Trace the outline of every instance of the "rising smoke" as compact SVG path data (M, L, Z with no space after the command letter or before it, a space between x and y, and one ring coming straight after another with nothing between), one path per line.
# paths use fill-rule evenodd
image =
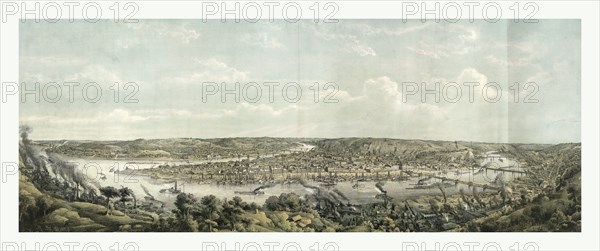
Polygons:
M37 172L49 174L48 166L56 177L64 181L72 187L76 189L77 197L80 191L85 192L89 191L101 186L95 181L87 178L85 174L78 170L75 164L66 161L58 154L49 152L46 150L42 153L41 151L32 145L32 141L29 139L29 135L32 131L32 128L26 125L20 125L20 135L21 139L20 143L21 159L27 162L29 159ZM46 158L43 153L44 152L48 157Z

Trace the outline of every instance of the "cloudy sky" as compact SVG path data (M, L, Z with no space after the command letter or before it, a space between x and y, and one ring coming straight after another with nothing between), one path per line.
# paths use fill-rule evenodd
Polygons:
M205 138L251 136L294 137L377 137L416 139L546 143L579 142L581 137L580 20L542 20L534 25L507 21L492 23L481 21L452 24L414 21L405 23L399 20L342 20L336 24L316 24L309 20L293 23L283 21L256 23L222 23L217 20L205 23L199 20L143 20L138 24L67 22L53 24L29 22L20 25L20 81L31 89L39 81L42 98L38 103L31 94L20 104L20 123L31 125L33 139L118 139L192 137ZM433 90L437 82L451 100L457 97L455 85L461 86L462 96L451 103L442 97L438 103L432 93L423 101L420 92L412 96L402 89L412 83L426 83L428 89ZM219 86L209 82L225 83L227 89L235 89L235 83L239 81L241 97L238 103L231 94L222 99L221 91L202 100L203 89ZM97 103L87 102L82 96L83 86L94 81L103 92ZM489 99L501 94L496 103L484 100L482 86L490 82L498 83L501 89L485 89ZM282 86L296 82L302 91L298 100L290 100L300 93L289 87L284 98ZM478 82L470 103L467 82ZM66 82L76 82L71 103ZM50 81L62 86L60 98L56 98L56 87ZM277 82L270 99L268 83ZM136 103L123 103L126 96L133 93L131 100ZM256 98L256 85L261 87L262 97ZM136 87L124 88L127 82L134 82ZM88 92L93 99L95 93L92 87ZM527 82L536 83L524 89ZM318 82L320 92L314 93ZM526 99L538 103L524 103Z

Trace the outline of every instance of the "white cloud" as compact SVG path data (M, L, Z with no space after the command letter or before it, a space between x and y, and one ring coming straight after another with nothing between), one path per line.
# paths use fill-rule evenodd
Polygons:
M37 82L41 83L56 82L61 82L66 81L72 72L75 72L90 64L83 59L72 57L43 56L41 57L21 57L21 64L28 66L26 67L21 67L20 74L20 82L32 83Z
M499 53L493 53L486 56L487 60L492 63L497 64L503 67L516 67L529 66L535 63L535 60L542 58L545 51L544 47L540 44L517 42L512 42L508 43L500 43L491 47L498 49Z
M492 107L496 104L503 106L506 106L507 102L512 102L514 99L514 92L510 88L511 84L494 81L490 81L488 77L474 68L469 67L462 70L456 81L462 88L462 97L465 101L464 104L469 98L469 87L463 84L470 82L475 82L479 84L473 87L474 95L474 103L486 105ZM523 87L521 84L521 92ZM492 101L497 99L497 101L493 102ZM480 107L474 106L477 108L482 108ZM500 96L496 98L499 94ZM468 103L470 105L474 104Z
M429 36L421 40L415 46L406 46L406 49L417 54L435 59L439 59L465 55L473 52L479 49L477 42L479 38L479 32L472 28L468 28L461 25L434 25L425 27L423 28L434 27L429 31L438 35L433 36Z
M162 31L162 34L165 34L179 40L183 43L188 43L192 40L197 40L200 36L200 35L196 30L187 28L186 25L181 25L179 26L178 26L174 29L169 29Z
M131 79L125 82L118 70L109 67L101 64L92 63L82 59L57 57L41 57L37 59L28 58L24 59L23 63L27 64L27 67L22 67L21 73L21 81L28 83L38 82L43 84L53 82L61 84L67 82L75 82L84 85L91 82L96 83L101 86L108 87L113 85L117 82L121 84L128 82L134 82L137 80Z
M128 49L137 46L141 44L141 42L139 39L127 38L116 39L115 43L117 46L123 49Z
M23 57L19 60L26 65L33 67L68 67L79 66L87 63L85 60L77 57L68 57L46 56L40 57Z
M264 104L251 104L244 102L239 104L238 109L238 114L246 114L244 115L256 114L274 116L278 116L282 115L285 111L290 109L290 107L286 107L279 109L277 109L270 105Z
M418 47L408 46L407 49L417 54L435 59L439 59L441 58L451 56L448 54L448 50L441 48L439 48L439 45L434 45L428 44L422 41L416 46Z
M49 124L56 125L89 126L106 123L108 124L115 123L133 123L144 122L152 120L161 120L170 119L178 117L190 117L194 115L191 112L186 110L169 109L141 110L130 110L119 108L117 108L112 110L103 112L99 112L95 114L90 114L86 116L69 117L49 115L43 116L26 116L19 119L26 124L38 124L45 125Z
M155 33L162 36L166 36L166 37L184 44L187 44L194 40L198 39L200 37L200 33L195 29L189 28L187 24L183 23L178 25L167 25L163 23L147 22L141 22L137 23L129 23L125 25L129 28L136 31L140 31L144 34L149 34Z
M482 85L486 84L488 81L488 77L485 75L479 72L477 69L473 68L466 68L461 71L461 72L458 77L458 82L462 84L462 83L471 82L476 82Z
M261 32L263 33L250 34L246 34L242 36L241 41L253 46L258 46L267 49L277 49L282 48L285 46L276 39L272 37L270 37L267 33Z
M225 82L227 83L244 82L248 80L248 72L239 70L226 64L226 63L215 58L201 59L196 58L192 61L195 63L195 70L186 74L173 77L168 77L163 79L163 82L182 84L200 84L204 82L213 82L218 83Z
M368 35L382 35L395 36L399 36L420 31L425 29L429 27L432 23L422 23L424 24L410 25L405 25L409 27L398 27L394 29L385 27L376 27L371 25L365 24L356 25L357 30L362 33Z
M111 86L116 82L123 84L124 82L120 75L114 71L109 69L102 65L88 65L82 68L79 72L66 76L66 81L83 83L94 82L103 85Z
M356 36L352 35L335 33L331 33L324 31L316 31L316 34L329 42L337 43L340 47L344 51L357 54L360 56L375 56L377 55L374 49L360 41Z
M375 56L377 55L374 49L368 46L361 43L357 40L353 39L354 40L348 41L351 43L348 48L352 51L353 51L359 55L364 57L365 56Z
M367 97L378 100L383 99L387 100L392 99L396 99L400 93L399 94L398 88L398 84L390 79L388 76L383 76L376 79L369 79L365 81L364 88L364 92Z

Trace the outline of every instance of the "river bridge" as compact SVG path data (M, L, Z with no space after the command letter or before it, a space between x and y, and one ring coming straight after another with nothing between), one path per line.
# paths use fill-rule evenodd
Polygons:
M490 170L500 172L518 173L521 174L528 174L528 171L520 170L510 169L504 168L500 168L488 167L484 166L480 168L482 168L486 170Z

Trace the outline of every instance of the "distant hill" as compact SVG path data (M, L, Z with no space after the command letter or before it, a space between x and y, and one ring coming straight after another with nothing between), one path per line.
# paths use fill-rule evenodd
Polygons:
M318 147L327 150L337 152L346 152L366 154L392 154L415 155L420 153L439 152L446 152L470 150L476 153L483 153L492 151L507 152L523 150L541 150L553 146L545 144L517 144L495 143L468 142L462 141L441 141L419 140L388 139L376 138L343 138L341 139L329 139L319 140L314 142Z
M66 156L81 157L89 157L111 159L115 158L142 159L206 159L212 156L226 156L231 157L239 155L273 153L292 149L299 146L296 139L268 138L230 138L208 139L180 138L176 139L139 139L128 141L40 141L35 142L52 152L59 153Z
M209 159L213 157L237 157L249 155L277 153L298 147L300 142L313 144L323 151L381 155L398 154L415 157L419 155L437 152L459 152L470 151L475 154L493 151L508 153L517 153L521 151L540 151L551 147L556 148L568 146L568 144L551 145L545 144L518 144L451 141L415 140L372 138L307 139L263 137L259 138L227 138L205 139L188 138L166 139L141 139L126 141L43 141L36 142L50 150L48 151L68 156L113 159L166 159L179 160L184 159L188 160Z

